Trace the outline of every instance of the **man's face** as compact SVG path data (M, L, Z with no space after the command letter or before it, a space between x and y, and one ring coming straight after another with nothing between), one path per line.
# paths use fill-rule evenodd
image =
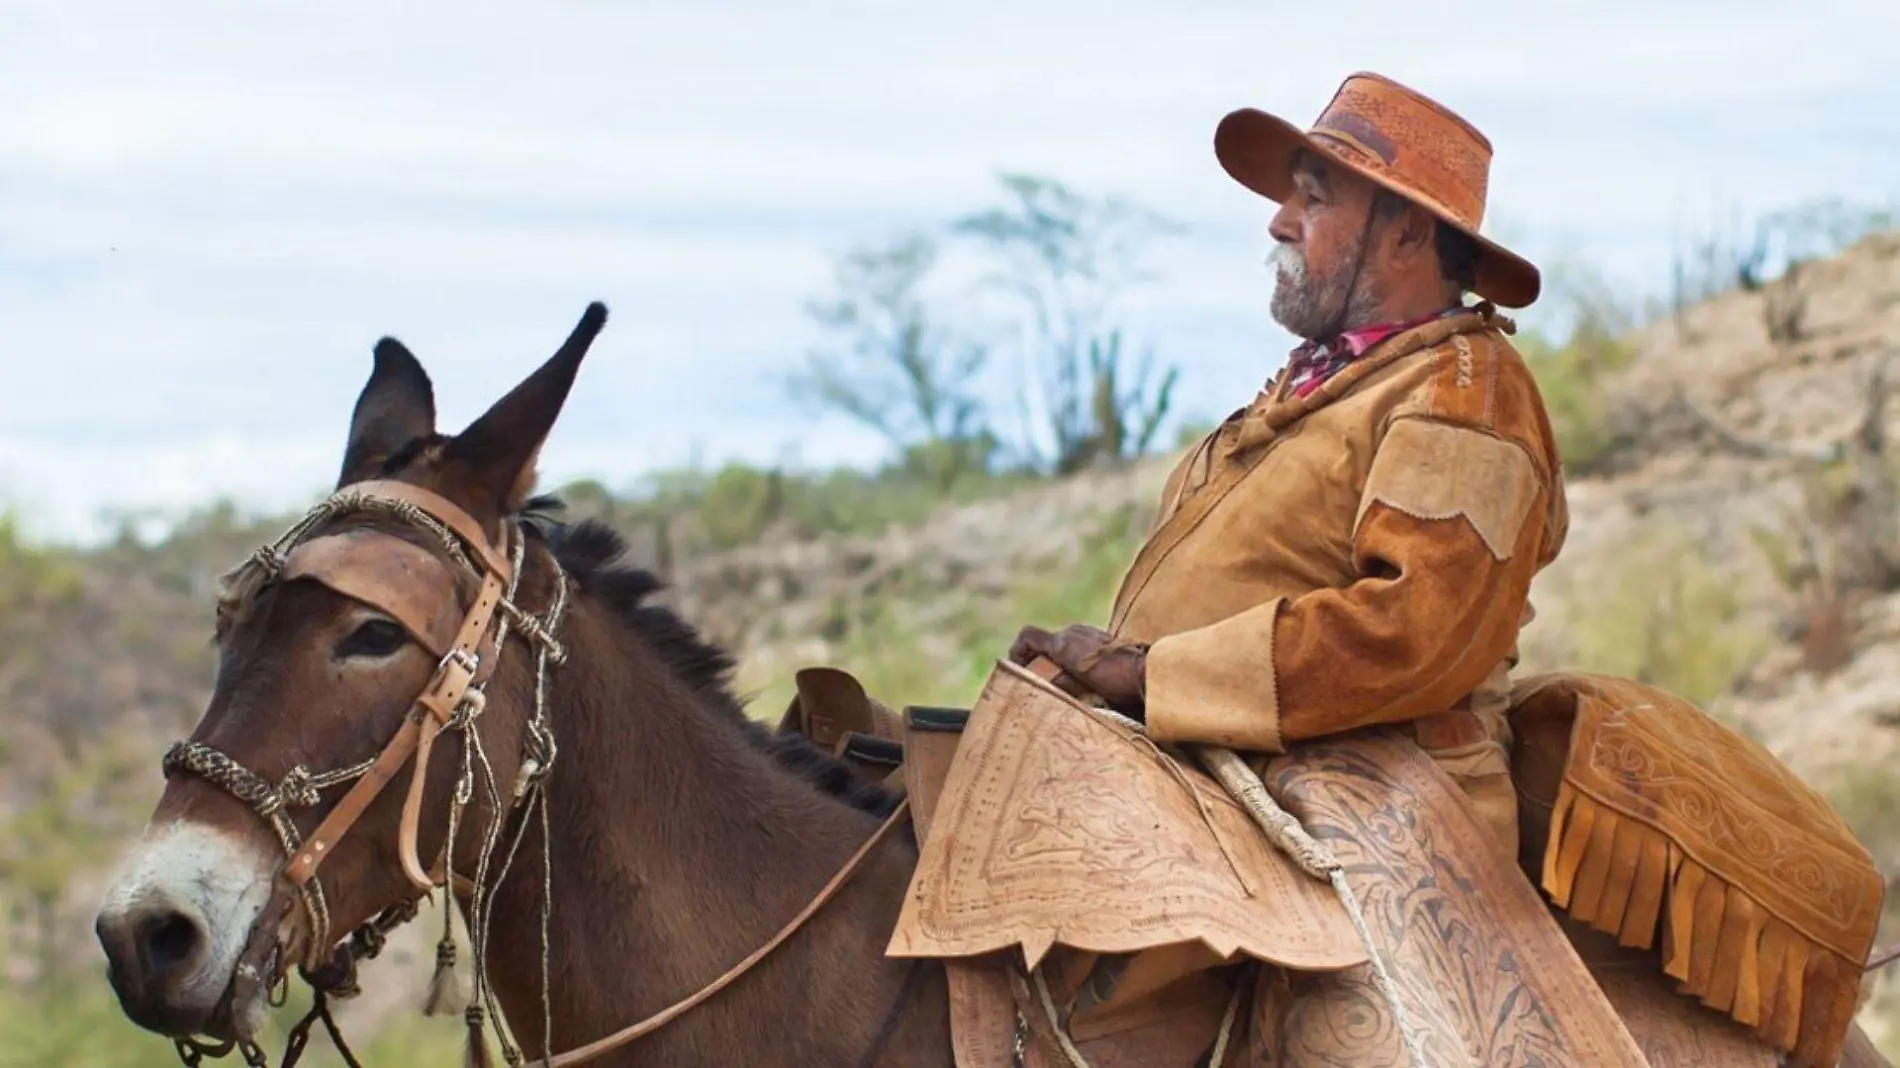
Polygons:
M1369 293L1374 272L1362 268L1355 286L1354 268L1367 233L1376 186L1342 167L1329 167L1305 153L1295 166L1293 190L1276 213L1267 231L1277 244L1270 260L1278 275L1270 309L1274 320L1298 337L1319 341L1323 332L1355 326L1355 312L1375 304Z

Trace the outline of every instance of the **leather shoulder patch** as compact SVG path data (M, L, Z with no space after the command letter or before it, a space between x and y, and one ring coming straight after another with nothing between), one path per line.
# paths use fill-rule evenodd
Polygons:
M1423 520L1447 520L1465 517L1497 560L1508 560L1542 483L1529 454L1520 445L1477 429L1427 418L1410 417L1394 420L1373 458L1354 527L1363 520L1367 510L1376 502Z

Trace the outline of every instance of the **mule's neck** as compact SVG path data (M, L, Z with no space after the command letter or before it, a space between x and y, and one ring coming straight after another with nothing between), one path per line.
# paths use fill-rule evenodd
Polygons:
M550 713L560 755L547 789L550 822L552 1051L558 1053L609 1035L694 993L773 936L812 899L879 825L880 818L827 795L782 768L711 711L625 625L582 598L564 628L570 658L551 678ZM896 1010L909 965L882 956L916 857L907 834L893 834L868 857L847 886L796 935L737 982L671 1024L600 1061L601 1065L745 1064L755 1066L857 1065ZM514 872L496 895L487 970L512 1027L530 1057L542 1052L539 831L530 831ZM941 994L933 1009L919 996L881 1064L948 1064L918 1050L939 1044Z

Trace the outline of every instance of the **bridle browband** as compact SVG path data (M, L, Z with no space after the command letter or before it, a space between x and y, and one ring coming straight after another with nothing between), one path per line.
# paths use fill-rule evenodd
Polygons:
M545 785L558 754L545 711L548 668L567 659L556 635L566 605L569 582L557 562L554 603L539 617L523 611L514 600L526 553L520 520L503 520L501 548L490 543L481 525L461 507L424 487L375 479L341 489L225 577L218 602L221 622L243 614L260 591L277 582L308 578L387 614L440 659L433 674L377 757L320 774L295 765L276 784L211 746L187 739L171 746L162 761L166 777L190 773L225 790L269 823L286 853L276 886L234 974L233 987L281 989L285 946L279 925L298 908L306 925L298 968L317 993L313 1008L289 1035L283 1068L294 1068L315 1022L323 1023L351 1068L359 1068L328 1011L325 994L346 997L356 993L355 963L378 955L388 931L417 916L420 900L438 888L466 890L472 901L467 925L474 944L476 992L466 1012L471 1042L482 1042L485 992L507 1063L520 1064L522 1054L509 1042L484 976L489 913L483 893L503 819L522 815L495 882L505 879L535 807L540 807L544 879L550 878ZM414 764L399 824L398 858L415 895L384 910L339 945L332 942L328 904L316 875L337 844L412 759ZM506 813L475 725L486 706L485 690L512 629L535 651L535 706ZM568 1068L597 1058L663 1027L726 988L785 942L838 893L870 854L905 818L909 803L903 800L808 904L769 940L710 983L656 1014L578 1049L539 1059L550 1068ZM426 869L417 854L418 825L430 757L439 735L454 730L463 738L462 766L439 859ZM393 533L367 527L319 535L329 521L350 514L382 515L428 533L454 564L480 583L473 601L456 626L455 575L432 553ZM472 882L452 871L460 811L471 799L478 765L491 799L490 819ZM240 1049L248 1065L266 1066L262 1051L250 1042L205 1043L179 1038L177 1048L187 1066ZM319 805L324 792L348 783L351 787L306 839L288 813ZM549 1041L548 885L541 896L544 1042ZM444 894L445 930L437 956L438 971L452 967L454 955ZM913 983L909 975L891 1012L899 1013ZM889 1026L868 1057L875 1058L889 1038ZM261 967L252 958L262 948L271 962Z

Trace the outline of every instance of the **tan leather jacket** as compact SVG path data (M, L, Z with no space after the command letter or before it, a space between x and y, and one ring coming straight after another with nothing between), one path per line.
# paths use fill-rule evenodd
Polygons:
M1228 420L1182 460L1167 482L1157 523L1118 594L1110 629L1123 641L1149 643L1146 698L1148 727L1159 740L1215 743L1240 750L1279 752L1289 743L1377 723L1407 723L1422 744L1468 791L1511 849L1516 849L1515 802L1509 785L1505 705L1519 628L1528 621L1531 577L1556 557L1568 528L1561 471L1548 417L1529 369L1503 336L1511 324L1484 306L1388 338L1304 399L1284 395L1282 383Z

